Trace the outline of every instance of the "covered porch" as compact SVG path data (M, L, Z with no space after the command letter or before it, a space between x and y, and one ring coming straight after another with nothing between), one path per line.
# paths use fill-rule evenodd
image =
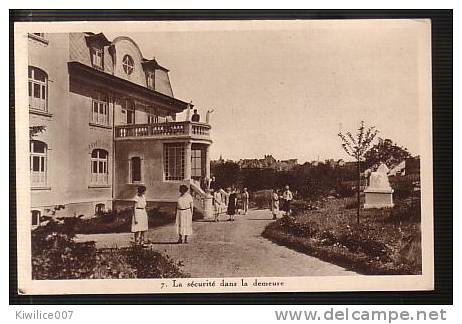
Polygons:
M202 178L210 178L210 146L212 142L210 138L210 125L202 123L184 121L153 124L142 124L115 126L114 133L114 199L119 205L132 199L136 192L138 186L143 185L147 187L146 196L147 200L152 203L161 202L176 202L179 194L178 189L181 184L185 184L191 187L192 194L195 199L195 206L199 209L203 209L208 194L200 190L199 183Z

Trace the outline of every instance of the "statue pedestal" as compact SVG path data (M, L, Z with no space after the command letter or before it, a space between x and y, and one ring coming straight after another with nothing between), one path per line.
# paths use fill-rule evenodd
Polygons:
M209 220L214 219L213 210L213 197L210 193L206 193L205 197L204 198L204 218L205 220Z
M389 208L394 207L392 193L393 195L393 189L366 188L364 191L365 195L365 200L364 209L373 208Z

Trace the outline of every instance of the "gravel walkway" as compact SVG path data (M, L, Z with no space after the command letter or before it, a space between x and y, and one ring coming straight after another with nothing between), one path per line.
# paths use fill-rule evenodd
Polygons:
M340 267L276 244L260 236L266 225L272 221L270 212L266 210L250 210L247 215L238 215L235 222L228 222L225 215L217 222L199 221L193 223L194 234L189 240L189 244L176 244L177 238L173 224L149 230L146 237L152 242L151 247L170 256L176 260L182 260L184 265L183 270L190 273L192 277L251 277L318 276L357 275ZM79 235L77 240L82 241L94 240L98 248L117 247L123 247L129 245L132 236L130 232L119 234L107 234Z

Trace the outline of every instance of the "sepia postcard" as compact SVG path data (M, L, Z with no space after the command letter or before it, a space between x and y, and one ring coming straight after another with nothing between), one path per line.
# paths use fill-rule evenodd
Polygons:
M431 21L427 19L274 20L111 22L21 22L14 25L15 111L18 294L83 294L365 291L430 290L434 289L433 231Z

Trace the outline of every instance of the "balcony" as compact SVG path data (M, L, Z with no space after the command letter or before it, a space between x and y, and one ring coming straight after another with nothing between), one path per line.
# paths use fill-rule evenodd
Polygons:
M180 122L170 122L154 124L135 124L115 126L115 140L140 139L186 139L203 140L211 142L210 133L211 127L209 124L186 121Z

